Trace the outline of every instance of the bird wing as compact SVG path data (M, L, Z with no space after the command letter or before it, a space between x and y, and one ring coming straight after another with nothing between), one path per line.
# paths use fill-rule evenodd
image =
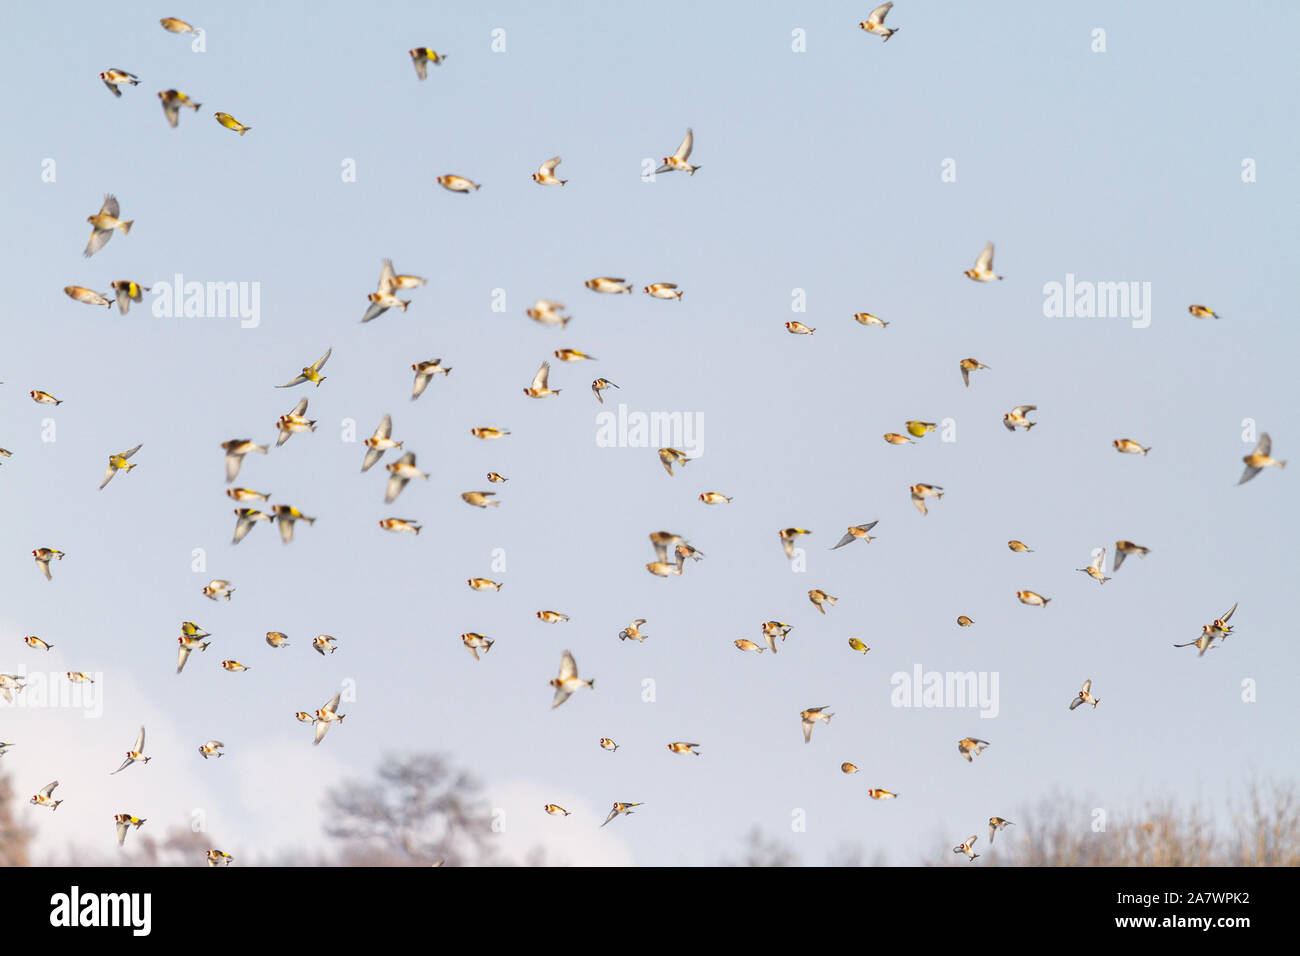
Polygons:
M543 362L533 379L531 387L535 390L544 390L548 388L549 366L549 362Z
M321 720L317 720L315 726L314 739L313 744L318 745L328 731L332 723L331 721Z
M1257 455L1271 456L1271 441L1270 436L1266 433L1262 433L1253 453Z
M577 678L578 672L576 663L570 651L566 650L563 654L558 677L562 680L568 680Z
M44 787L39 791L45 797L50 797L54 789L59 786L59 781L55 780Z
M1082 686L1083 693L1089 693L1092 683L1091 679L1086 679Z
M133 761L129 757L124 760L122 764L117 770L114 771L109 775L113 775L120 772L130 766Z
M806 743L810 742L811 735L815 722L806 718L802 718L801 723L804 737Z
M337 692L321 709L331 713L336 713L341 700L341 692Z
M914 493L911 496L911 500L922 515L927 515L927 506L924 498Z
M294 407L290 414L294 416L302 416L305 414L308 407L309 400L307 398L303 398Z
M112 230L102 230L98 228L94 229L83 254L87 258L92 256L101 249L109 240L112 236Z
M181 645L179 649L177 668L177 674L181 673L190 655L191 651L188 647Z
M1101 573L1105 555L1106 549L1102 548L1090 564L1090 567Z
M233 537L232 544L237 544L245 538L256 523L256 519L251 517L241 516L237 520L237 525Z
M688 128L685 136L674 155L675 158L681 161L688 160L693 148L693 130Z
M103 490L115 474L117 469L116 469L110 464L107 469L104 477L98 490Z
M1117 572L1127 555L1126 551L1119 548L1117 543L1117 545L1113 561L1112 573Z
M373 437L378 438L387 439L391 437L392 427L391 415L386 414L381 421L375 432Z
M832 549L833 550L837 549L853 541L854 537L851 533L846 533Z
M387 294L392 293L395 285L395 280L396 274L391 259L383 259L382 264L381 275L378 286L378 291L383 294Z
M1028 412L1036 410L1038 406L1030 405L1017 406L1013 411L1016 415L1022 416L1026 415Z
M291 516L282 513L277 518L282 540L286 544L292 542L294 531L294 520Z
M413 400L419 397L426 389L433 376L423 372L416 372L411 398Z
M964 384L967 388L969 385L969 371L963 364L960 369Z
M49 569L49 559L41 559L37 558L36 562L42 571L47 580L53 580Z
M1225 623L1229 620L1237 608L1239 602L1233 604L1231 609L1218 619Z
M145 728L142 726L140 730L133 751L142 753L145 748Z
M571 696L571 692L562 686L557 686L555 692L552 705L552 709L556 708Z
M118 218L120 213L120 207L118 201L114 195L106 193L103 204L100 210L100 214L106 214L114 218Z
M370 321L387 311L389 307L373 301L368 307L361 321L365 323Z
M329 359L332 353L332 348L329 348L326 353L311 366L311 369L316 372L320 371Z
M363 463L362 472L368 471L374 464L378 462L385 452L385 449L375 448L368 448Z
M1237 485L1243 484L1257 475L1262 469L1251 465L1247 465Z
M549 159L542 164L539 171L544 175L554 175L554 170L562 161L561 157L557 156Z
M120 846L124 845L124 841L126 834L129 829L129 823L125 821L121 821L116 823L117 838Z
M121 453L119 457L126 459L130 459L135 453L139 451L143 444L141 443L126 451Z
M414 66L418 77L421 81L427 79L427 60L417 54L412 57Z
M103 80L104 84L115 96L120 98L122 94L121 93L117 86L113 84L106 80Z
M276 386L278 388L288 388L307 381L305 374L300 374L284 385Z
M893 5L892 0L878 7L872 11L868 18L868 24L878 26L882 24L887 14Z
M605 821L601 824L602 828L604 826L618 815L618 811L617 806L611 810Z
M171 100L163 100L162 107L171 128L177 128L179 115L179 105Z
M976 271L988 271L992 269L994 253L994 242L988 241L978 257L975 266Z
M387 483L385 497L385 503L390 504L398 497L409 481L410 480L395 473L390 476Z

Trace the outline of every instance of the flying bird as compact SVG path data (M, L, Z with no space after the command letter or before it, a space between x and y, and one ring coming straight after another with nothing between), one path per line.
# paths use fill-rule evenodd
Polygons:
M302 369L299 375L284 385L276 386L278 388L286 388L295 386L304 382L312 382L318 387L326 378L319 374L333 352L331 347L321 358L311 365Z
M693 148L693 130L688 128L684 138L674 154L663 158L663 165L656 169L654 173L659 174L674 171L686 171L691 175L701 167L697 165L691 165L688 161Z
M887 42L899 29L884 27L885 18L894 5L892 0L876 8L869 14L868 18L859 24L860 28L873 35L881 36L883 42Z
M114 231L120 231L124 236L128 234L135 220L123 221L118 218L120 214L120 204L113 194L106 194L99 212L87 218L87 222L92 225L92 234L84 251L83 255L88 258L100 250L112 237Z
M1243 458L1246 467L1237 485L1243 484L1256 476L1265 467L1285 468L1287 462L1273 459L1271 455L1271 439L1267 433L1262 433L1256 446L1252 453Z
M143 445L138 444L129 450L109 456L107 470L98 490L103 489L119 471L129 472L138 464L127 462Z
M964 271L964 275L977 282L988 282L1004 278L993 272L994 244L989 240L979 255L973 268Z
M558 676L549 681L549 685L555 688L552 709L556 708L566 701L570 695L583 686L594 689L594 679L583 680L578 677L578 671L576 663L570 651L564 650Z
M1071 711L1084 704L1091 704L1094 709L1100 703L1100 699L1093 696L1090 690L1092 683L1091 678L1084 681L1081 689L1069 706Z
M126 753L126 757L121 766L109 775L112 775L120 772L136 762L142 762L147 764L151 758L144 755L145 739L145 729L142 725L140 729L133 748Z

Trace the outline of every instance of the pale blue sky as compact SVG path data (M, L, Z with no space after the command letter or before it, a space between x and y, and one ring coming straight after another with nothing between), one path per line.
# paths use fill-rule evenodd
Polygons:
M45 850L112 837L108 817L124 808L166 826L206 809L214 843L245 859L318 833L318 793L348 773L369 774L382 750L441 750L481 778L507 815L506 852L540 841L574 862L712 864L756 824L815 861L847 841L897 862L940 861L953 843L1055 788L1086 792L1115 813L1157 794L1218 801L1252 772L1295 778L1291 612L1295 476L1272 469L1240 488L1243 418L1271 433L1279 459L1300 449L1295 423L1296 100L1290 4L1206 4L929 4L900 0L887 45L856 28L872 6L759 3L645 11L591 4L239 4L18 6L9 11L11 97L0 171L8 185L7 323L0 389L5 597L0 668L103 671L105 717L92 722L58 711L0 713L20 793L59 777L67 803L54 818L29 807ZM261 321L153 318L147 300L126 318L69 301L63 286L168 280L260 282ZM286 547L262 527L235 549L219 443L233 437L274 440L274 421L303 396L320 429L246 462L240 481L321 519ZM597 448L592 377L617 381L611 404L702 415L706 454L669 479L651 449ZM1151 282L1155 319L1140 331L1124 319L1044 319L1043 283L1078 279ZM998 672L1001 714L890 707L890 674L924 669ZM386 411L430 478L385 507L381 471L359 475L363 447L339 441L345 418L367 435ZM384 257L428 280L408 311L358 323ZM348 721L315 750L291 713L320 706L345 678L358 684ZM683 533L709 556L677 580L649 576L649 531ZM108 191L136 226L85 261L86 220ZM1120 537L1151 547L1102 588L1074 570ZM682 303L587 292L595 274L680 284ZM1204 658L1171 649L1237 600L1236 635ZM549 681L566 646L597 685L551 713ZM957 441L893 448L879 438L913 418L956 421ZM641 160L670 154L691 125L700 173L640 181ZM731 645L773 617L795 625L777 657L743 655ZM177 624L192 618L215 634L213 647L174 675ZM410 363L436 356L455 369L412 404ZM793 574L775 535L789 524L807 528L808 573ZM537 296L565 301L574 320L561 332L522 315ZM1004 282L977 286L960 275L990 238ZM96 491L107 455L140 442L139 469ZM172 86L203 104L168 128L155 93ZM146 721L154 762L107 778ZM457 496L503 472L500 509L471 510ZM274 390L332 346L323 387ZM509 562L500 594L469 591L499 546ZM545 358L561 397L534 402L519 393ZM166 13L206 28L206 53L157 26ZM1020 403L1038 404L1033 434L1007 434L1000 415ZM878 541L829 552L848 524L876 519ZM405 51L420 44L449 55L421 84ZM798 711L826 703L838 716L803 743ZM528 175L558 152L568 187L542 190ZM115 101L95 75L113 65L142 79ZM46 584L28 554L44 544L69 553ZM923 519L907 500L915 481L948 490ZM384 534L375 522L392 514L425 522L419 539ZM198 593L211 576L235 582L235 600L213 605ZM477 665L458 640L469 629L499 641ZM1065 707L1086 676L1104 704L1071 714ZM613 800L645 801L642 811L596 830ZM970 766L954 746L966 734L993 744ZM444 172L484 184L467 197L435 185ZM560 346L592 352L599 362L569 366L550 358ZM971 354L990 366L963 389L956 362ZM814 586L841 598L824 618L806 599ZM216 736L230 755L204 765L194 748ZM645 644L619 643L620 627L647 617ZM1016 603L1022 587L1054 598L1045 612ZM1153 446L1147 458L1115 454L1119 436ZM510 427L505 441L475 442L472 425ZM218 109L253 127L241 138L213 122ZM323 631L341 646L327 661L307 647ZM670 755L671 740L700 741L701 759ZM262 640L267 629L288 632L293 647L273 652ZM65 401L53 413L25 396L34 387ZM56 646L42 657L18 639L34 632ZM550 798L577 811L561 821L540 813ZM736 496L728 507L697 502L705 489ZM1219 322L1190 318L1193 301L1222 312ZM880 314L888 329L857 326L854 311ZM568 612L569 624L542 625L538 608ZM874 785L905 796L879 805L864 795ZM794 317L819 331L794 338L781 325ZM208 574L190 571L194 547L207 548ZM807 833L789 833L794 808L807 811ZM806 289L808 312L791 314L794 288ZM217 665L230 656L253 668L234 676ZM1258 702L1239 701L1246 678L1258 681ZM1095 27L1106 29L1107 53L1090 52ZM807 53L791 52L793 29L807 30ZM944 159L956 159L957 183L940 182Z

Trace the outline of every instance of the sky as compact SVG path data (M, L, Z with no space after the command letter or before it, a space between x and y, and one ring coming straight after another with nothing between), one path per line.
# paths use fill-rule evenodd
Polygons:
M754 826L816 863L848 843L895 863L945 862L953 844L1057 790L1118 816L1160 796L1219 804L1253 779L1296 779L1295 715L1284 680L1300 659L1288 627L1297 514L1287 469L1235 486L1258 430L1283 460L1297 448L1296 327L1287 304L1296 261L1297 93L1289 46L1300 16L1288 3L1251 3L1224 19L1214 3L973 4L898 2L887 44L857 28L870 6L757 3L647 12L590 3L305 4L70 5L54 19L32 4L11 9L7 58L25 93L10 98L1 163L11 244L0 266L7 295L0 393L0 540L0 671L97 674L98 717L72 706L0 708L3 764L24 796L58 778L62 808L19 807L43 854L115 850L112 813L146 816L157 833L196 821L242 863L323 844L323 791L373 772L387 753L439 751L480 779L506 857L543 845L553 863L708 866L734 854ZM233 438L274 441L276 419L305 396L318 429L247 460L237 482L318 518L286 546L262 526L236 547L219 444ZM71 301L62 288L176 277L258 289L257 319L166 316L152 292L126 316ZM669 478L652 448L601 444L599 413L680 412L699 428L697 457ZM891 676L916 669L997 676L997 709L893 706ZM1046 315L1044 286L1068 279L1145 287L1150 318ZM386 413L428 477L383 504L384 471L360 472L364 439ZM360 323L384 258L428 281L407 310ZM652 530L680 533L706 555L677 579L647 574ZM86 260L87 220L108 192L135 226ZM293 712L322 706L346 682L356 695L319 748ZM1150 547L1101 586L1076 570L1120 538ZM552 711L549 686L566 648L595 685ZM1233 637L1204 656L1173 648L1237 602ZM176 634L189 619L213 633L213 646L175 674ZM643 177L690 129L699 173ZM770 618L794 626L776 656L737 651ZM435 357L454 370L411 402L411 363ZM202 104L169 129L155 94L172 87ZM990 239L1003 281L977 285L962 275ZM544 327L523 315L537 297L566 303L568 327ZM97 491L108 455L140 443L136 469ZM110 778L143 723L153 761ZM323 385L275 389L331 348ZM909 446L883 442L911 418L946 426ZM560 396L535 401L520 394L544 359ZM635 295L599 295L582 286L592 276L627 277ZM831 551L848 525L876 520L875 541ZM406 51L418 45L448 56L419 82ZM112 66L141 78L115 100L96 76ZM799 711L825 704L836 716L803 742ZM164 13L204 28L202 47L157 25ZM923 518L907 495L917 481L946 489ZM29 554L43 545L67 552L46 583ZM554 154L566 187L540 188L529 175ZM777 530L808 528L800 561L786 560ZM1033 432L1004 430L1002 414L1035 404ZM468 630L498 642L479 663L460 644ZM212 577L234 582L233 600L211 603L200 591ZM682 301L660 301L638 291L649 282L676 282ZM419 537L381 531L388 516L421 520ZM436 184L450 172L482 184L466 196ZM469 508L459 493L492 489L500 507ZM955 745L969 735L991 744L969 765ZM989 365L963 387L956 363L970 355ZM1067 710L1085 677L1102 705ZM601 829L613 800L646 804ZM639 645L616 637L636 617L651 637ZM241 137L213 121L220 109L253 128ZM806 596L815 587L840 599L822 616ZM599 405L588 386L598 375L618 384ZM512 431L497 443L470 437L480 424ZM222 739L227 756L203 762L198 744ZM1147 456L1116 454L1117 437L1151 447ZM1052 598L1045 610L1018 603L1021 588ZM504 582L500 593L470 591L473 575ZM566 365L557 348L579 348L598 360ZM329 658L308 646L322 632L339 641ZM670 754L670 741L699 742L700 757ZM1193 319L1189 304L1208 304L1222 319ZM62 405L33 404L28 389L50 391ZM267 648L266 631L287 632L289 648Z

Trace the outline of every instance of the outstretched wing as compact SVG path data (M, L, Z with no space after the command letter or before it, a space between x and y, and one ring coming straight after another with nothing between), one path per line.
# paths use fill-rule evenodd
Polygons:
M977 259L975 266L975 271L990 271L992 268L994 253L994 242L988 241Z
M693 130L688 128L685 136L673 157L683 162L688 160L693 148Z

